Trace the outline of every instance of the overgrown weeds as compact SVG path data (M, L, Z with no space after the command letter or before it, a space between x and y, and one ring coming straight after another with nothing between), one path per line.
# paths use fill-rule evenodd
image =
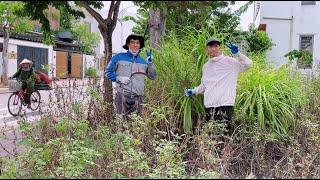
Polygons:
M275 70L268 66L264 54L249 54L255 65L252 69L240 76L238 90L236 109L234 116L235 130L231 136L224 134L222 126L215 122L203 123L203 96L189 98L185 97L183 93L184 88L197 86L200 82L202 67L206 60L202 44L209 35L224 39L217 33L211 31L194 32L190 30L187 37L181 40L172 34L170 38L166 39L161 53L155 53L156 64L158 73L157 81L147 81L147 100L145 104L142 117L133 115L130 120L125 121L118 117L107 121L106 104L102 97L101 83L94 78L90 79L88 87L80 93L72 93L84 96L82 101L77 101L70 95L68 90L55 92L61 99L55 103L50 111L43 115L37 123L21 122L20 130L25 138L21 142L26 148L25 152L17 155L15 160L1 157L1 178L319 178L320 161L319 156L320 150L319 129L320 85L319 80L309 82L295 72L284 66Z

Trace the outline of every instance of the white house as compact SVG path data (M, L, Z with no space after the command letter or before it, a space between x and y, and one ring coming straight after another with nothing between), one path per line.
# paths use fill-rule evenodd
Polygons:
M283 56L293 49L308 49L313 55L313 67L317 66L320 60L320 18L319 20L320 12L320 1L254 1L254 9L253 22L258 29L265 31L272 40L275 45L267 54L269 59L273 61L276 66L286 63L289 59Z

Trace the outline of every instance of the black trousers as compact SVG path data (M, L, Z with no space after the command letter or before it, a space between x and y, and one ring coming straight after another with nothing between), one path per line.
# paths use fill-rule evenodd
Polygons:
M205 108L206 116L206 121L212 120L216 122L225 122L227 126L227 129L230 133L232 120L233 110L233 106L221 106L219 107Z
M136 112L139 117L141 114L143 97L142 96L132 95L125 94L120 91L118 91L115 98L116 110L117 114L124 115L126 119L131 113Z

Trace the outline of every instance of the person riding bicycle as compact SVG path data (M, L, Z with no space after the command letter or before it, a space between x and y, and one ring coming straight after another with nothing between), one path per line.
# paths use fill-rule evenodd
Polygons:
M147 50L147 56L146 60L139 56L140 49L144 48L144 39L141 35L130 34L126 40L126 44L122 47L128 51L124 53L119 53L112 57L105 70L105 76L113 82L116 82L116 95L115 100L116 110L117 114L124 115L126 119L132 112L136 111L137 115L141 115L142 104L142 100L144 93L144 80L145 78L143 74L136 74L131 77L132 74L138 72L145 73L148 78L154 80L156 76L156 72L151 53L151 49L149 52Z
M26 103L28 108L32 107L31 106L30 96L34 90L35 85L35 81L34 70L32 66L33 65L32 61L31 61L27 59L23 59L23 60L19 65L20 67L16 73L11 77L8 79L16 78L20 80L22 84L22 90L26 90L25 99L25 103Z

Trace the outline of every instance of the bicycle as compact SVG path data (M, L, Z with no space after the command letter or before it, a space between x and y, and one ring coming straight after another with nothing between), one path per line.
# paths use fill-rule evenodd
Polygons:
M18 80L13 80L15 81L9 80L9 89L10 91L14 91L10 96L8 102L8 110L11 115L14 116L14 117L19 115L22 109L22 105L25 106L29 105L26 102L26 90L22 90L22 82ZM39 91L38 90L34 90L31 94L30 96L30 100L31 104L30 109L33 111L35 111L39 109L40 105L41 96Z

